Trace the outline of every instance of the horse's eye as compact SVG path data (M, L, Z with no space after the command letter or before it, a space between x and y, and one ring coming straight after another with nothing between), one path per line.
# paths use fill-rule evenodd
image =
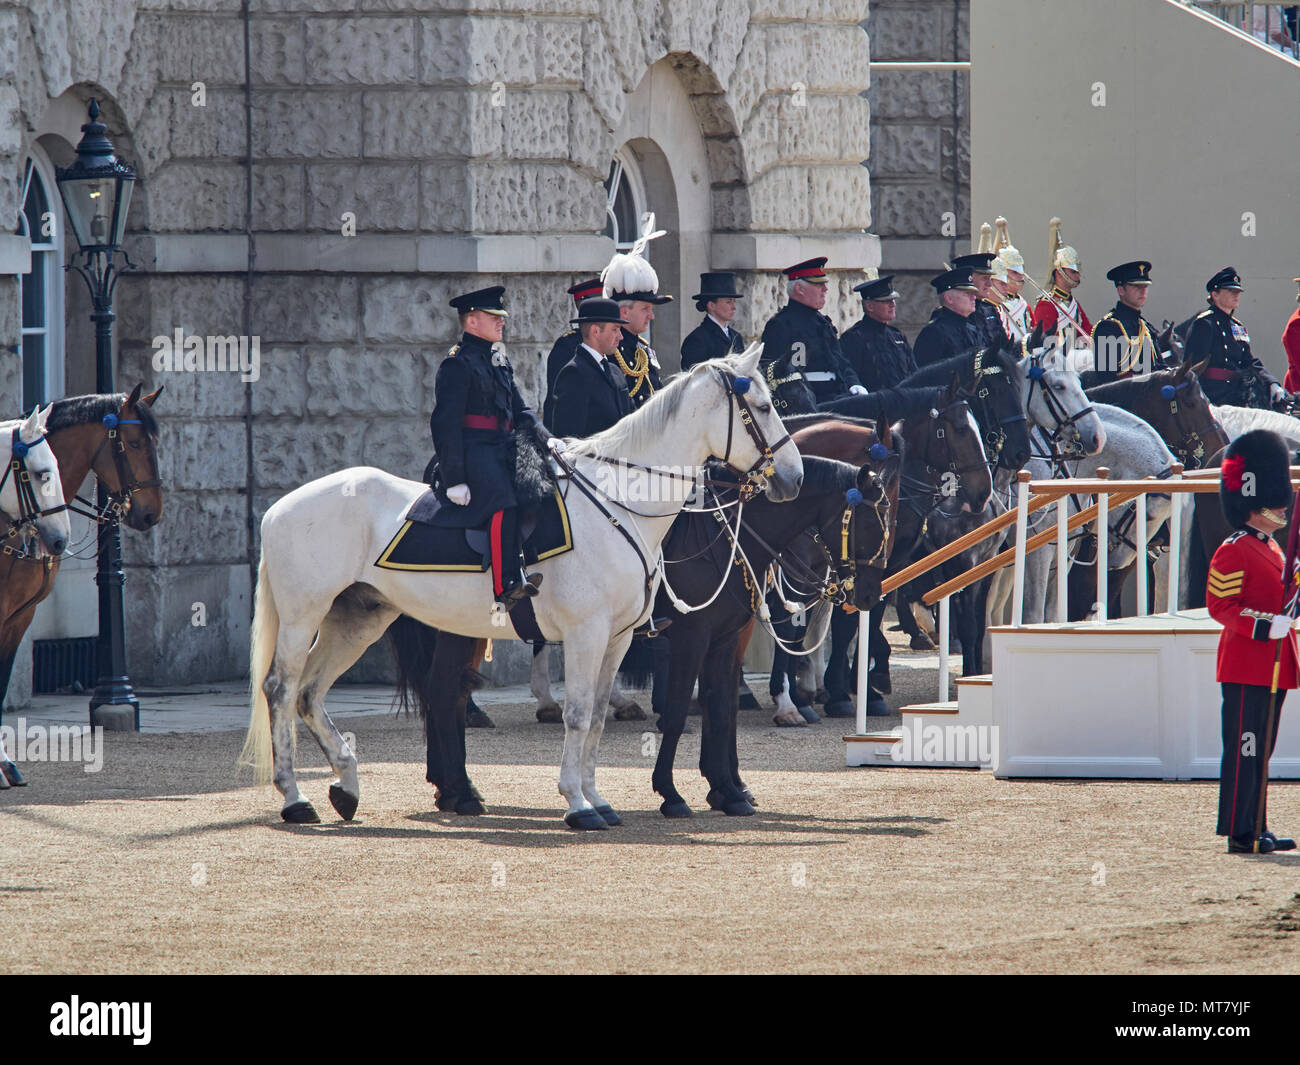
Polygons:
M141 442L137 440L129 441L129 446L134 449L140 449L142 446Z
M772 409L771 403L764 402L764 403L757 405L755 409L760 413L770 413Z

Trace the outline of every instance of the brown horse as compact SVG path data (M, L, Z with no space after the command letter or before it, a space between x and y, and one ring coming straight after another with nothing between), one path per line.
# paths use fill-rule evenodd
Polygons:
M57 458L66 502L85 515L95 508L76 494L88 473L93 472L109 493L109 507L103 521L119 519L132 529L143 531L157 524L162 515L163 501L157 462L158 423L151 409L163 388L143 398L138 384L129 396L92 394L55 400L46 428L47 438ZM7 691L18 646L31 623L38 604L50 594L60 564L49 556L41 560L5 556L0 563L0 708Z

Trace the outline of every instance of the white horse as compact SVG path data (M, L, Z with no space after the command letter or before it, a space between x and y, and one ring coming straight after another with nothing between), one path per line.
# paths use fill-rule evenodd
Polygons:
M27 418L0 422L0 455L2 459L0 497L0 543L6 550L38 552L43 548L51 555L58 556L65 550L71 534L69 515L63 504L63 491L57 460L45 436L45 429L52 405L41 411L38 405ZM23 459L27 476L25 482L12 467L15 458ZM15 429L18 454L15 456Z
M742 470L761 471L770 497L782 502L798 495L803 462L784 430L758 369L761 344L741 354L700 364L662 389L649 403L604 432L569 446L573 475L566 499L575 550L538 564L546 579L532 605L543 636L564 643L566 672L565 734L558 788L570 805L564 821L572 827L595 830L619 819L595 788L595 761L613 674L638 624L648 616L656 588L654 559L684 500L661 483L718 455ZM299 792L293 769L294 711L320 744L337 777L328 794L338 814L350 820L360 799L356 759L323 710L327 689L401 613L440 630L484 639L500 635L488 573L433 573L380 569L375 563L427 486L364 467L344 470L304 485L274 503L262 520L262 548L251 640L252 714L242 758L265 782L274 763L274 783L284 797L283 819L300 823L319 820ZM623 507L613 500L598 506L597 482L608 482L609 463L617 465L629 499L668 501Z
M1246 432L1255 429L1267 429L1283 437L1291 449L1300 448L1300 421L1289 415L1269 410L1228 405L1218 406L1211 404L1210 409L1231 440L1235 439Z

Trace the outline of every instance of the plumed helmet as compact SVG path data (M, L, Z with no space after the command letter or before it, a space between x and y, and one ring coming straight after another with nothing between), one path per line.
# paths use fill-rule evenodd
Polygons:
M998 252L998 258L1006 269L1024 273L1024 257L1013 245L1006 245Z
M1261 509L1282 509L1289 512L1292 501L1289 452L1282 437L1269 430L1252 430L1232 441L1225 453L1221 469L1220 498L1226 520L1234 529L1245 526L1252 512Z

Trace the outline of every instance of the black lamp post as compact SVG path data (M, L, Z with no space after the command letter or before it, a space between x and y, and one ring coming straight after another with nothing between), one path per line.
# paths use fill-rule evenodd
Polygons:
M89 122L81 127L83 134L73 166L57 169L56 180L84 263L70 263L64 268L76 270L88 284L93 306L91 317L96 329L96 386L99 393L115 393L112 351L113 296L120 269L133 266L125 255L123 268L114 264L115 257L120 251L135 174L134 168L116 158L104 124L98 121L99 107L93 98L89 105ZM139 731L139 705L128 678L125 663L123 594L125 575L122 566L120 530L116 520L99 524L97 573L99 626L97 649L97 684L89 704L91 726ZM109 499L104 483L99 482L96 495L98 509L104 514Z

